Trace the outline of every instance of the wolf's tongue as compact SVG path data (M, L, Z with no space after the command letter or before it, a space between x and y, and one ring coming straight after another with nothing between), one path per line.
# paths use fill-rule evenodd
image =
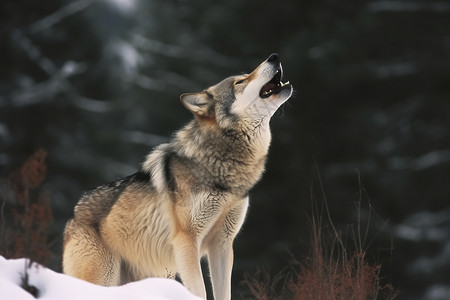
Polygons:
M272 79L261 88L260 93L260 97L263 98L267 98L271 96L272 94L277 93L280 91L281 83L280 81L282 76L282 70L278 69Z
M276 84L272 82L269 82L263 86L261 90L261 93L275 89L277 86Z

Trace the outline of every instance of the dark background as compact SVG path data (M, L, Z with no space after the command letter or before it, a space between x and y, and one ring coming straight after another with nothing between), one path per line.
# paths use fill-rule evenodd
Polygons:
M294 95L271 120L273 139L265 176L252 192L248 218L235 244L234 291L236 299L245 288L242 284L243 274L262 268L276 274L288 266L292 255L301 260L308 251L312 204L327 200L332 220L340 230L349 232L359 216L369 232L366 244L370 256L382 264L382 277L400 290L399 299L450 299L450 1L361 1L307 0L251 1L81 0L72 1L2 0L0 6L0 177L5 178L38 148L46 149L48 169L44 187L49 194L55 219L52 226L51 245L54 253L49 266L60 271L61 236L63 227L82 191L135 172L152 147L165 141L192 117L179 102L180 93L200 91L227 76L251 71L273 51L281 55L286 77L295 87ZM363 206L359 213L355 204L360 200Z

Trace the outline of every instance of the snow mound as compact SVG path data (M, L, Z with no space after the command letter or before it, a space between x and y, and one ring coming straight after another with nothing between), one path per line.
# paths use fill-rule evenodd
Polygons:
M158 300L199 300L200 298L191 294L185 287L175 280L160 278L151 278L117 287L105 287L93 284L82 280L58 273L39 265L35 264L28 269L29 277L29 284L34 286L39 290L38 298L44 300L94 299L98 300L105 299L135 299ZM35 299L31 294L21 288L21 279L24 273L25 263L25 259L14 259L8 260L0 255L0 299L18 299L22 300Z

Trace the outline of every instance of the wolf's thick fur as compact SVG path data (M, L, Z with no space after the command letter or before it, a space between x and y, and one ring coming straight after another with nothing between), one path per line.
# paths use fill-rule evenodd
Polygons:
M65 273L100 285L116 285L149 277L173 277L177 272L186 286L196 295L207 298L200 266L200 257L207 255L215 299L230 299L233 256L232 243L244 221L248 205L248 193L260 178L263 172L270 142L269 120L278 107L288 99L292 92L292 85L280 83L282 69L277 55L273 54L250 74L230 77L200 93L184 94L180 97L183 103L196 117L178 132L169 143L158 146L149 154L138 172L130 176L97 188L84 194L75 208L73 217L66 225L64 238L63 269Z

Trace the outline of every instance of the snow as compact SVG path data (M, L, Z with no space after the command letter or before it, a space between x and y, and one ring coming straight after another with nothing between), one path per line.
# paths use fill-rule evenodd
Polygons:
M416 171L419 171L436 166L438 166L450 162L450 152L449 148L444 150L435 150L424 154L418 157L402 157L394 156L388 159L387 164L391 169L397 170L408 169Z
M440 285L436 284L431 286L426 293L426 299L433 300L446 300L450 299L450 287L448 286Z
M106 287L100 286L53 271L37 264L28 269L29 275L29 284L34 286L39 290L38 298L43 300L76 299L94 299L98 300L105 299L135 299L158 300L199 300L200 298L191 294L185 287L175 280L162 278L151 278L117 287ZM12 259L8 260L0 256L0 299L11 299L20 300L35 299L32 295L20 287L21 282L21 278L24 272L25 259Z
M408 217L401 223L394 227L394 235L402 239L414 242L422 242L426 241L431 242L440 242L444 243L448 241L450 237L448 227L450 224L450 207L436 212L430 212L426 211L414 213ZM449 243L449 255L450 253L450 241Z
M108 1L106 2L115 7L120 11L124 13L129 13L133 12L136 8L137 5L136 0L106 0Z
M105 48L110 52L113 57L117 58L121 65L124 71L128 74L134 74L140 65L144 61L142 57L138 50L130 43L124 40L117 39L110 42L110 44Z

